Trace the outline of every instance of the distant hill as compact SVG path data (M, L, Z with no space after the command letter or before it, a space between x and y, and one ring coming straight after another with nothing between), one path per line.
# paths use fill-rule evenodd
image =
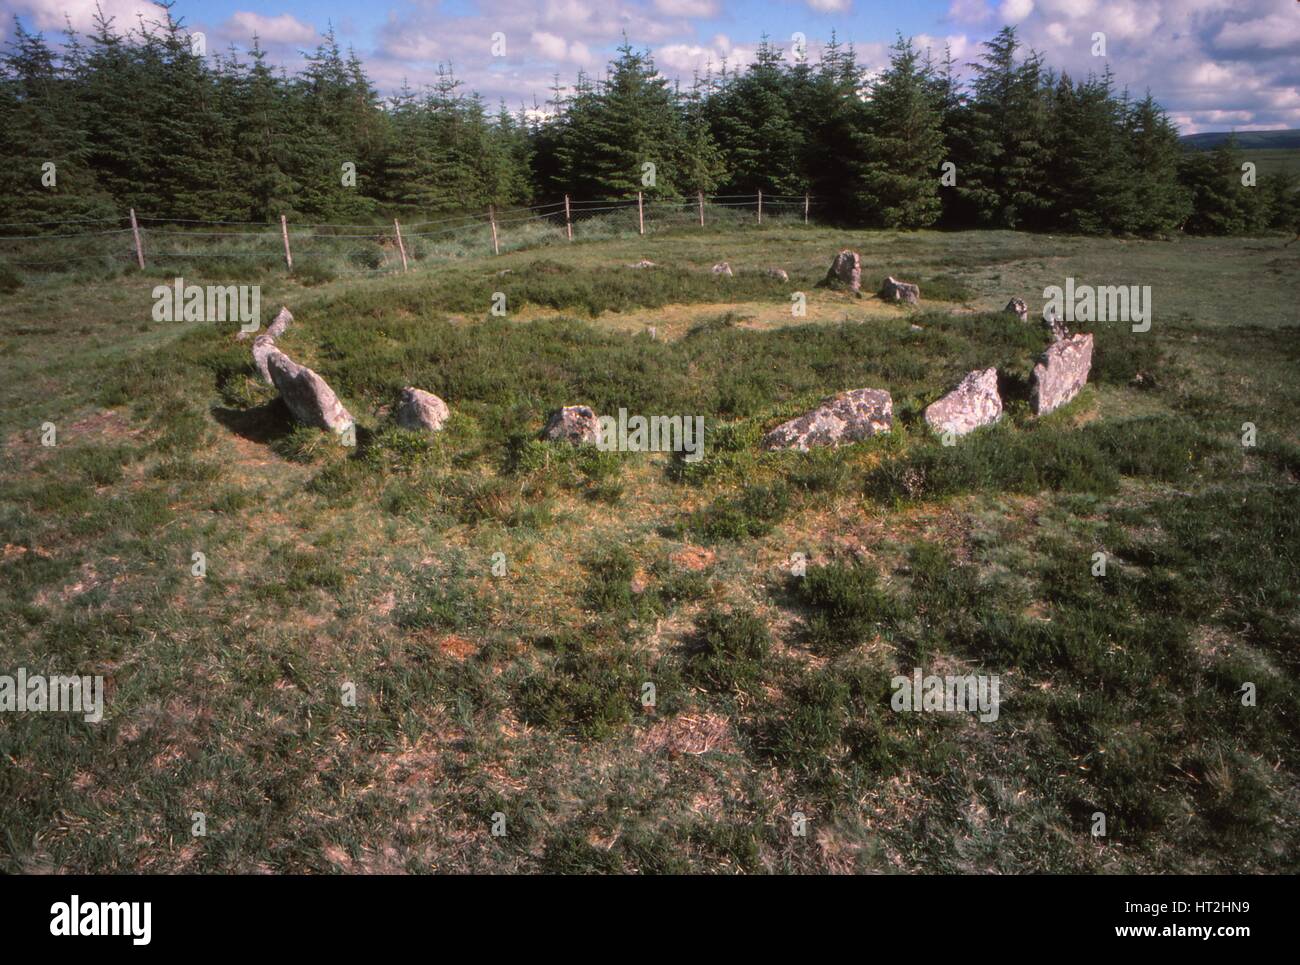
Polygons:
M1241 148L1254 150L1300 148L1300 130L1285 129L1281 130L1237 132L1235 136ZM1231 132L1208 132L1181 136L1180 140L1189 150L1212 150L1230 136Z

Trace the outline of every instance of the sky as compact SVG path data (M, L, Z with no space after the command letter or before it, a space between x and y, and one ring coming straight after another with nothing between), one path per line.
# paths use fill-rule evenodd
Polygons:
M897 32L940 54L947 44L960 64L978 57L980 44L1005 24L1017 25L1023 42L1045 54L1048 65L1079 77L1111 67L1118 84L1140 97L1149 89L1185 132L1300 128L1300 3L1295 0L791 0L279 0L178 0L173 11L191 30L204 32L209 50L246 49L256 33L273 61L293 70L331 24L342 46L354 48L381 93L394 93L406 80L414 89L435 79L439 63L452 65L458 78L493 104L503 99L511 109L545 104L557 73L562 84L572 84L580 69L598 77L625 35L636 48L650 48L661 73L688 86L695 72L746 64L762 35L789 51L796 33L804 36L812 59L832 33L853 44L866 67L880 69ZM9 38L15 14L28 30L41 30L55 40L68 19L80 31L91 26L97 0L0 0L0 37ZM157 15L149 0L98 0L121 30ZM1096 34L1104 34L1105 57L1094 54Z

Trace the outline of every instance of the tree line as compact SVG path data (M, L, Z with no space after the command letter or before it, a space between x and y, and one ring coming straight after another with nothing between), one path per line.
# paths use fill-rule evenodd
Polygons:
M1010 26L988 41L964 78L948 51L940 61L900 36L883 71L869 76L851 46L829 41L815 64L764 41L744 68L695 76L688 88L661 77L650 54L624 43L602 79L580 74L571 92L557 84L545 111L492 109L441 66L434 84L381 98L355 52L342 50L331 29L294 74L271 66L255 37L250 52L202 55L168 4L159 4L159 19L123 33L101 12L86 37L68 29L57 49L18 22L0 61L0 221L35 222L117 216L126 208L175 219L261 222L288 216L327 222L364 222L384 214L456 212L575 198L694 198L696 194L814 195L824 217L852 225L911 228L939 225L1149 235L1171 232L1236 233L1296 229L1300 208L1295 179L1280 173L1247 184L1240 153L1231 140L1212 152L1185 152L1171 118L1149 94L1137 100L1118 90L1109 71L1079 80L1049 69L1038 52L1024 50Z

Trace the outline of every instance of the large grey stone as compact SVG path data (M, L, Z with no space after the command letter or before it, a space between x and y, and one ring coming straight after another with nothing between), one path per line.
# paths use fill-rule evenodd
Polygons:
M254 334L259 338L268 336L272 339L278 338L293 320L292 313L283 305L275 318L265 331L260 333L253 333L241 331L236 335L237 339L243 340Z
M264 334L255 337L252 348L252 354L255 366L264 382L269 385L273 384L268 365L269 355L277 350L274 338Z
M573 444L596 443L600 441L600 425L598 417L590 407L584 405L564 407L551 413L542 432L542 438L548 441L561 441Z
M1045 415L1073 399L1085 385L1090 370L1093 348L1093 338L1091 334L1077 334L1062 338L1047 348L1032 371L1031 405L1036 414Z
M433 432L441 430L450 413L446 402L434 394L412 387L403 387L399 402L394 413L395 421L399 427L412 430Z
M720 262L712 266L712 273L716 275L724 275L729 277L733 276L733 271L728 262Z
M996 367L969 372L955 389L926 408L924 415L926 422L937 432L962 436L980 427L997 421L1002 413L1002 403L998 392Z
M828 271L826 281L833 282L845 286L855 293L860 291L861 285L861 259L859 253L846 249L840 251L835 257Z
M309 368L296 363L281 351L272 347L267 356L267 365L272 382L296 419L304 424L342 434L354 425L353 418L323 378Z
M1021 322L1026 322L1028 317L1028 305L1024 300L1018 297L1012 297L1004 308L1004 312L1015 314Z
M834 446L863 440L892 429L892 398L886 390L863 388L844 392L825 399L816 409L776 427L763 437L762 447L769 450L784 449L806 450L813 447Z
M255 336L252 348L254 363L263 381L268 384L273 384L268 365L269 352L276 347L276 339L285 332L293 317L287 307L282 306L275 318L265 331ZM241 331L236 338L243 339L249 334Z
M1059 318L1053 306L1047 306L1042 316L1044 327L1052 337L1054 341L1060 341L1068 337L1070 333L1063 319Z
M765 269L764 274L768 276L787 283L789 279L788 273L784 269L773 267Z
M920 299L919 285L900 281L889 275L882 284L879 295L883 301L892 302L902 302L910 304L918 304Z

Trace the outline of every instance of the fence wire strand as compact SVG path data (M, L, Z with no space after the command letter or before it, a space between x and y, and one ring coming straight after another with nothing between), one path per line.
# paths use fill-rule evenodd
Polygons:
M135 264L137 252L134 240L94 252L84 250L113 236L130 236L138 229L145 263L213 259L260 259L285 265L284 234L296 268L334 259L328 270L336 275L371 275L403 271L394 223L287 223L284 230L274 222L191 219L136 215L136 227L121 227L127 217L0 223L0 228L30 228L30 233L0 235L0 257L18 269L41 270L97 261L107 264ZM806 219L816 200L810 196L738 194L572 199L411 222L399 225L410 263L438 263L499 250L503 253L570 240L594 240L638 231L647 235L659 229L693 227L703 215L703 228L731 228L779 217L784 224ZM71 229L86 225L88 230L39 231L44 228ZM239 247L225 248L223 242L243 241ZM89 226L117 224L117 227L97 229Z

